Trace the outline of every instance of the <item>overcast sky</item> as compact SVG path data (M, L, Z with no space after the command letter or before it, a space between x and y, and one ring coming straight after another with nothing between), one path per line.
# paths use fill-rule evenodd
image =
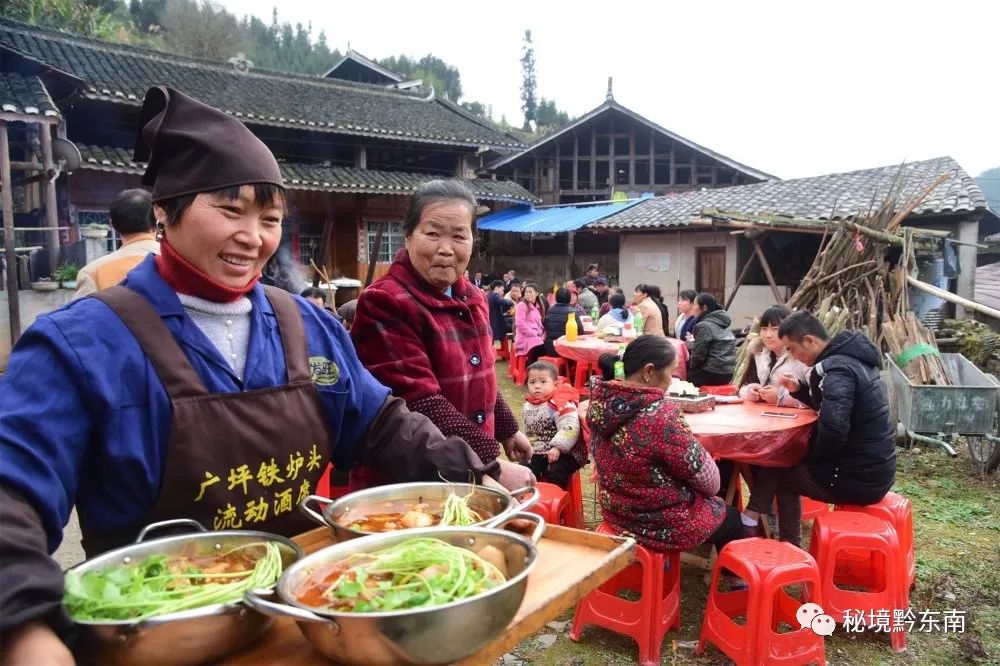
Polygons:
M708 0L598 3L506 0L502 2L425 2L401 1L332 2L281 0L280 21L311 21L315 34L325 28L331 49L351 47L370 58L431 53L461 70L464 99L492 105L495 117L520 125L520 59L524 30L533 31L539 96L551 99L572 115L580 116L604 102L608 76L613 76L616 101L672 131L741 162L786 179L951 155L972 175L1000 164L1000 2L993 0ZM275 0L224 0L223 5L236 14L253 13L269 21Z

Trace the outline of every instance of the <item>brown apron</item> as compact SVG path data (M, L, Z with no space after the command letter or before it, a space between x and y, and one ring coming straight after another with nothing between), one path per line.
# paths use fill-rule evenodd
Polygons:
M300 499L312 493L330 458L331 444L326 418L309 368L307 343L302 318L291 296L279 289L265 286L265 293L274 310L283 345L289 383L270 388L239 392L210 394L174 337L150 303L135 291L118 286L91 295L114 309L134 336L156 370L171 400L172 418L159 497L149 512L139 523L123 533L99 534L82 526L84 546L88 556L131 542L139 529L148 523L177 518L193 518L209 529L252 529L292 536L314 526L296 508Z

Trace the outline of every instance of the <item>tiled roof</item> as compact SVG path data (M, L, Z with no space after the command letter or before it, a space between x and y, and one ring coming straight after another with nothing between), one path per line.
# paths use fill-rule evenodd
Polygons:
M985 197L975 181L950 156L928 160L892 166L792 180L766 182L685 193L675 196L658 197L592 224L589 228L616 229L650 229L685 225L700 217L702 211L709 208L753 214L766 213L818 220L847 218L868 210L873 201L879 202L886 196L897 174L905 179L899 200L905 200L923 191L940 175L948 174L950 178L938 186L912 213L916 215L980 211L986 208Z
M995 309L1000 309L1000 263L994 263L977 267L975 273L975 293L974 298L975 302L982 304Z
M248 123L407 141L476 147L523 148L525 144L488 123L469 121L423 91L398 91L381 86L267 71L238 72L229 65L179 56L148 49L110 43L0 19L0 46L84 80L83 97L139 106L149 86L169 84Z
M0 111L29 116L40 116L59 117L58 110L41 81L38 77L27 77L14 73L0 73Z
M347 193L409 195L422 183L440 176L412 173L391 172L345 167L282 162L280 166L286 187L293 190L310 190ZM143 174L146 165L133 161L131 152L121 148L78 145L83 159L80 169L135 174ZM532 194L513 182L474 179L465 181L478 199L495 201L534 202L538 201Z

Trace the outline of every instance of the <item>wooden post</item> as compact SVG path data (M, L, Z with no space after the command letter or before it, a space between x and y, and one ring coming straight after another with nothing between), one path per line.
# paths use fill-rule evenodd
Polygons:
M762 249L760 243L757 239L753 239L754 250L756 255L760 261L766 277L771 288L777 304L783 304L784 301L777 286L768 262Z
M572 172L572 191L576 191L578 188L578 174L579 152L579 137L576 131L573 131L574 143L573 163Z
M676 175L675 152L675 142L671 141L670 153L669 180L669 185L673 187L676 183Z
M6 121L0 120L0 187L1 187L4 234L4 248L7 267L6 272L8 296L8 306L11 344L12 348L21 334L18 286L18 268L15 247L14 227L9 145Z
M575 247L575 233L571 230L567 235L567 261L565 273L568 276L567 279L573 279L572 273L572 269L574 261Z
M46 225L49 229L46 234L47 238L50 272L58 268L60 246L58 225L58 212L55 179L46 178L44 184L45 200ZM43 159L43 166L47 173L55 168L52 149L51 126L42 124L40 128Z
M596 131L594 123L591 123L591 141L590 164L590 190L592 194L599 189L596 176Z
M757 255L755 254L751 254L741 271L730 295L726 301L724 309L728 311L733 301L738 290L742 284L753 262ZM678 294L679 292L679 287L680 283L678 281Z
M636 184L635 174L636 166L636 153L635 130L635 124L630 125L629 134L629 178L628 183L631 188L634 188Z
M656 153L655 148L655 130L650 130L649 159L649 179L648 183L649 187L647 191L651 192L655 191L654 189L656 182L655 174L656 162L655 157Z
M381 221L377 223L376 233L373 251L368 257L369 262L364 288L367 288L372 282L377 261L380 253L383 231L385 223Z

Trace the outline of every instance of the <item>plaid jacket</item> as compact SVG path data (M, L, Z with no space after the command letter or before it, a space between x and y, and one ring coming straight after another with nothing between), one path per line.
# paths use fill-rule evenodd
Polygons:
M428 284L416 273L405 250L401 248L387 274L361 293L351 331L358 355L367 369L381 382L406 401L410 410L426 414L446 436L458 436L466 440L484 463L497 459L500 449L498 442L508 438L519 429L516 419L498 391L495 370L495 355L487 305L482 293L465 278L453 285L451 298Z

